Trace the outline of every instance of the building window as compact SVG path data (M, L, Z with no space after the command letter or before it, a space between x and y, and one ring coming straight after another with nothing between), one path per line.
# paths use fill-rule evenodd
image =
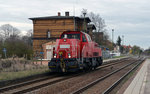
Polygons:
M48 30L47 33L47 38L50 38L51 34L50 36L50 30Z

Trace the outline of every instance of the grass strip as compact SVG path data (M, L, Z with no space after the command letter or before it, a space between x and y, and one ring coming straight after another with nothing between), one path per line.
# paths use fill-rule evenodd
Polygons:
M45 67L43 67L41 68L28 70L15 72L0 72L0 81L5 80L12 80L13 79L25 77L33 75L42 73L50 71L49 70L47 66Z

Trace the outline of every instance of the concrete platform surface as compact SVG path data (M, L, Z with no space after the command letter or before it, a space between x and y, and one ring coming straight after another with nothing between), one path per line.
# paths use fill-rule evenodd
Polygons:
M150 94L150 59L146 59L146 60L141 68L133 80L125 91L124 94Z
M123 56L125 57L116 58L112 58L104 60L103 61L103 62L107 62L111 61L118 60L125 58L128 58L130 56Z

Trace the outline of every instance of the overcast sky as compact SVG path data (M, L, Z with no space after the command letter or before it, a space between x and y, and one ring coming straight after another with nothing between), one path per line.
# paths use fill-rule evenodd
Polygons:
M129 45L136 45L140 46L145 49L150 47L150 0L0 0L0 25L9 23L10 24L16 27L22 31L26 31L33 28L32 25L32 21L27 18L36 17L49 16L53 16L57 15L57 12L61 12L61 16L62 14L63 16L65 11L69 11L70 15L74 15L74 8L75 10L75 16L80 16L80 14L83 8L88 10L88 12L90 12L99 13L104 20L105 18L105 20L107 27L106 27L111 38L112 29L114 29L114 37L115 37L114 41L116 42L118 36L124 36L124 44Z

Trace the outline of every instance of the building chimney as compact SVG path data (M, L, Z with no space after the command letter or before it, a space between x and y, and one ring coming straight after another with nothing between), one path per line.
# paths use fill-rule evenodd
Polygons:
M69 12L65 12L65 16L69 16Z
M58 12L58 16L61 16L61 14L62 13Z

